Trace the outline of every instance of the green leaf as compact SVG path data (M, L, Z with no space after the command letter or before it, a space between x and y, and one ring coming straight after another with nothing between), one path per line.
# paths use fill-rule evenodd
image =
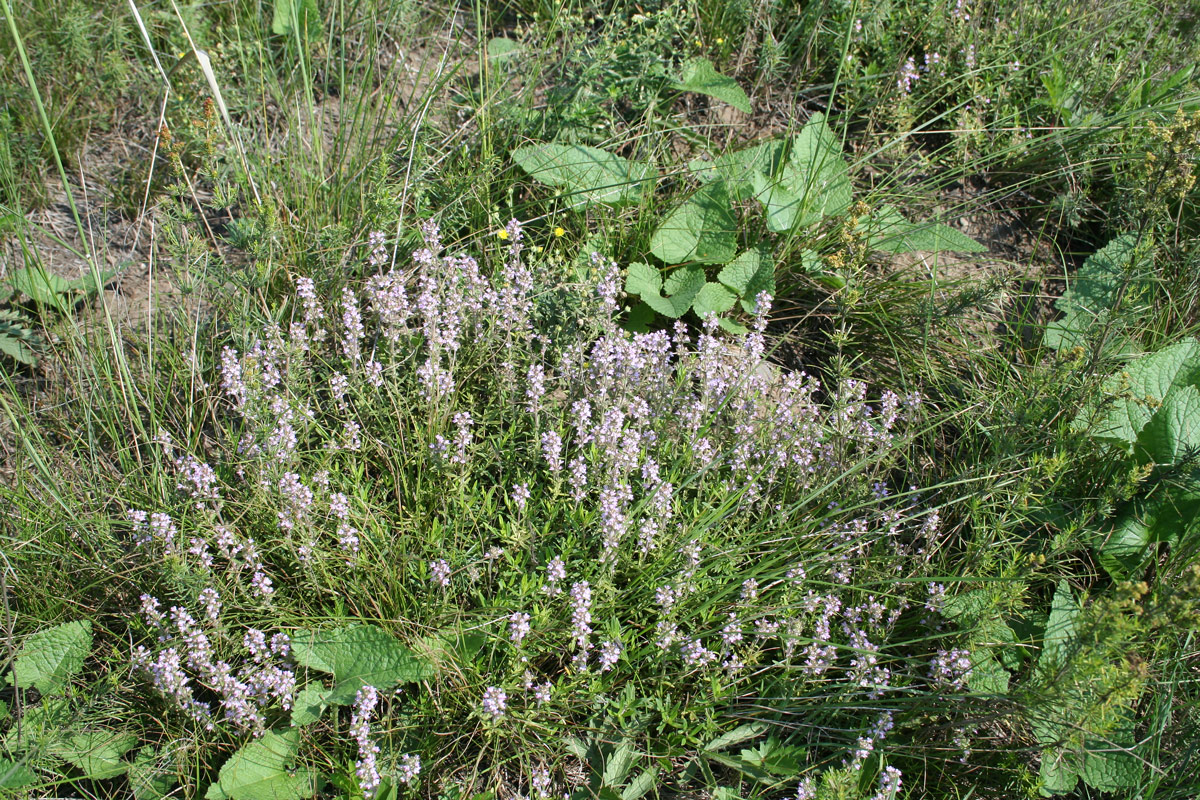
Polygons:
M647 294L661 294L662 284L661 274L658 269L641 262L633 262L628 265L624 289L627 294L641 297Z
M1073 791L1078 781L1081 768L1077 754L1070 750L1043 750L1040 771L1041 784L1040 791L1045 796L1065 794Z
M1160 484L1147 496L1124 503L1114 518L1109 532L1098 534L1093 544L1102 565L1115 579L1124 580L1134 573L1144 564L1149 544L1163 541L1174 547L1200 534L1200 475L1193 474L1190 478L1178 483Z
M28 637L16 657L13 668L15 685L19 688L35 687L45 694L52 694L63 688L71 678L79 672L92 646L92 627L89 619L64 624L37 632Z
M0 755L0 791L17 789L38 781L35 773L23 764L14 762Z
M1077 637L1077 622L1080 611L1067 581L1061 580L1057 585L1045 631L1043 636L1042 649L1039 659L1039 667L1045 675L1052 676L1065 666L1074 647Z
M319 720L327 706L326 698L329 693L324 687L317 684L311 684L298 692L295 698L291 718L291 726L296 727L308 725Z
M727 263L736 253L737 225L724 182L713 182L704 186L672 212L653 233L650 243L651 252L662 261L671 264L693 261L703 263Z
M642 772L621 791L620 800L638 800L649 792L654 788L658 772L657 767L652 767Z
M650 331L650 326L656 316L655 312L646 302L642 301L633 306L630 310L625 320L624 327L627 331L638 333L644 333Z
M620 742L613 751L604 761L604 767L601 777L602 786L618 788L624 781L633 765L634 761L638 754L631 740L625 739Z
M487 58L491 61L496 61L505 60L514 56L521 51L520 45L513 40L503 37L496 37L489 40L487 46Z
M1009 674L1000 663L990 649L983 647L977 647L970 650L971 670L967 682L968 688L972 693L985 695L1002 695L1008 693L1010 682Z
M304 34L310 39L319 38L321 34L322 21L316 0L274 0L273 18L271 25L272 34L292 37L297 31Z
M319 788L319 777L305 767L294 767L299 748L299 731L294 729L282 732L268 731L261 738L247 744L232 755L221 768L218 782L211 785L206 795L207 800L300 800L313 796Z
M761 247L749 249L740 254L727 264L718 275L718 280L738 295L741 299L741 304L746 313L755 313L757 296L763 291L773 295L775 291L775 267L769 251Z
M731 309L739 299L727 288L719 283L707 282L701 288L694 300L692 306L697 315L702 316L710 313L721 314Z
M789 192L801 200L801 210L796 225L806 227L825 217L840 214L849 209L853 201L848 165L843 157L841 143L827 123L823 114L813 115L793 140L787 161L781 170L780 181Z
M797 226L797 221L805 211L805 203L780 183L756 171L750 176L754 199L758 200L764 207L768 229L776 233L787 233ZM810 215L805 222L805 226L820 220L819 216Z
M1042 339L1047 346L1060 350L1084 345L1090 331L1105 320L1117 301L1137 240L1136 236L1128 234L1113 239L1106 247L1090 256L1079 269L1074 280L1055 305L1064 316L1047 327ZM1130 291L1127 286L1127 300Z
M151 746L145 746L138 753L128 770L128 778L135 800L163 800L178 782L173 770L163 767L158 752Z
M1172 395L1188 386L1200 386L1200 341L1190 338L1155 353L1136 359L1121 372L1109 378L1104 385L1105 392L1117 397L1097 423L1089 428L1087 422L1093 415L1090 409L1082 410L1073 423L1074 428L1088 430L1093 437L1122 446L1131 452L1142 431L1155 415L1167 409ZM1168 412L1172 419L1185 420L1190 417L1191 403ZM1168 444L1156 435L1148 445ZM1181 441L1185 434L1180 433L1174 440ZM1141 452L1148 454L1144 446Z
M533 178L548 185L565 189L575 196L567 198L573 207L590 203L617 204L637 200L654 179L657 174L650 164L634 161L588 146L546 143L524 146L512 152L513 160Z
M297 632L292 638L293 655L298 664L334 675L335 686L325 699L328 704L348 704L353 702L356 693L363 685L370 685L384 692L400 684L430 678L433 674L432 667L382 629L372 625L352 625L339 628Z
M717 72L711 61L705 58L693 58L684 65L680 79L674 83L674 88L681 91L699 93L716 98L748 114L753 110L747 95L734 79Z
M1164 465L1173 465L1181 462L1200 447L1200 389L1193 385L1187 385L1169 392L1162 405L1138 434L1135 451L1143 462Z
M893 206L883 205L865 224L859 223L867 230L869 244L873 249L897 254L912 252L985 252L987 248L970 237L947 225L935 223L913 223L908 221Z
M1138 787L1142 777L1142 764L1135 752L1135 725L1132 713L1127 709L1121 713L1118 721L1103 739L1089 739L1085 744L1082 777L1089 786L1100 791L1113 792Z
M730 194L740 200L750 199L754 195L753 177L757 173L773 178L777 177L785 161L787 141L783 139L773 139L736 151L724 154L712 160L695 159L688 164L689 169L701 182L724 181Z
M63 759L80 769L87 778L97 780L111 778L126 772L130 765L121 759L122 755L134 747L138 740L134 734L111 731L92 731L72 735L63 742L56 743L51 749L52 754Z
M799 773L800 769L800 757L803 752L803 748L786 744L774 738L768 738L755 748L741 750L741 757L746 763L783 777L790 777Z
M65 296L71 293L71 284L60 276L50 273L39 267L26 267L14 271L8 277L9 282L13 288L27 296L36 303L53 307L62 313L70 312L70 305Z
M32 322L22 314L10 309L0 309L0 352L23 364L32 365L37 363L37 348L41 347L42 340L32 328Z

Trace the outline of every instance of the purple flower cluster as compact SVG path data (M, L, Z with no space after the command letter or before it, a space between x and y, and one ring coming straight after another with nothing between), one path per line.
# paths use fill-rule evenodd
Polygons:
M374 797L382 781L377 762L380 748L370 737L370 718L378 701L378 691L374 686L366 685L359 689L356 695L350 727L351 733L358 746L358 759L356 763L356 771L363 797L368 800Z
M237 729L259 735L265 730L265 710L277 702L284 710L291 709L296 690L296 679L293 671L283 661L290 653L290 639L280 632L268 640L262 631L251 628L246 631L241 642L250 657L239 669L217 657L217 648L222 640L217 627L221 599L210 586L201 592L200 601L205 610L203 621L198 621L183 606L172 606L165 615L158 600L148 595L141 595L141 614L156 636L156 651L141 645L134 654L134 665L148 676L153 687L207 730L213 730L216 720L212 705L195 697L197 686L215 694L224 719Z

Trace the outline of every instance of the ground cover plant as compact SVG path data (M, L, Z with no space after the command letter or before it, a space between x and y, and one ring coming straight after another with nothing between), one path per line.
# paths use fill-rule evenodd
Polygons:
M221 4L137 2L105 14L78 0L0 0L7 35L0 44L0 231L0 454L4 647L0 651L0 794L18 797L435 798L450 800L641 798L1195 797L1200 717L1200 397L1195 173L1200 140L1194 8L1129 0L1100 7L1000 0L874 4L486 2L457 6L400 1L240 0Z

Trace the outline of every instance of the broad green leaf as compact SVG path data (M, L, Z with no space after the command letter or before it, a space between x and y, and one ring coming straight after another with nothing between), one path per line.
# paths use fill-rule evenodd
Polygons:
M746 313L755 313L757 296L764 291L773 296L775 289L775 267L770 252L763 247L749 249L738 255L723 268L718 275L718 280L737 294L741 299L741 304Z
M733 214L726 188L723 182L713 182L704 186L667 216L651 237L650 248L653 254L666 263L673 264L691 261L703 263L727 263L736 253L737 222Z
M1132 712L1125 710L1114 728L1102 739L1088 739L1085 745L1082 774L1084 781L1093 788L1108 792L1116 792L1137 787L1142 779L1142 764L1135 752L1135 726Z
M1148 496L1129 501L1122 506L1112 521L1110 530L1098 536L1094 544L1101 564L1115 579L1129 578L1144 562L1148 545L1155 542L1165 542L1174 547L1200 534L1200 475L1194 474L1182 481L1158 485Z
M247 744L233 754L221 768L218 781L211 785L206 795L207 800L300 800L313 796L319 787L319 777L306 768L294 766L299 748L299 731L294 729L282 732L268 731L262 737Z
M402 683L421 680L433 676L432 668L389 634L374 625L352 625L347 627L298 632L292 637L293 655L298 664L334 675L335 687L326 698L328 704L347 704L353 702L356 693L363 685L370 685L384 692Z
M292 37L298 31L310 39L319 38L321 34L322 21L316 0L274 0L273 16L271 28L273 34Z
M702 316L710 313L721 314L731 309L739 299L726 287L719 283L707 282L701 288L694 300L692 306L697 315Z
M31 327L29 320L19 313L10 309L0 309L0 352L21 363L29 365L37 364L37 348L42 340Z
M805 211L805 203L780 183L758 172L751 174L751 183L753 190L753 197L763 205L768 229L776 233L790 232L796 225L798 220ZM810 216L805 225L819 221L819 217Z
M1088 408L1080 412L1073 424L1077 429L1088 429L1093 437L1132 449L1142 431L1155 415L1163 410L1174 392L1188 386L1200 386L1200 341L1190 338L1152 354L1136 359L1123 370L1106 381L1104 390L1117 398L1094 426L1088 428L1087 423L1092 414ZM1181 410L1186 417L1187 406Z
M1040 773L1041 783L1041 795L1048 796L1068 793L1073 791L1078 781L1081 768L1078 756L1075 752L1062 750L1048 750L1043 751L1041 761Z
M134 734L111 731L92 731L72 735L62 742L56 743L51 749L52 754L63 759L80 769L87 778L97 780L111 778L124 773L130 767L129 763L122 760L121 756L136 745L138 739Z
M655 171L651 165L630 160L595 148L579 145L545 143L521 147L511 153L514 161L533 178L548 185L564 189L569 193L568 202L575 207L590 203L616 204L637 200L654 179Z
M520 52L520 45L514 40L503 37L496 37L489 40L487 46L487 59L494 61L505 60L514 56Z
M976 647L970 651L971 671L967 680L968 687L972 693L987 695L1003 695L1009 691L1010 678L1009 674L997 659L990 649L985 647Z
M717 321L720 328L731 334L741 335L748 333L749 329L745 326L727 317L719 317Z
M682 91L704 94L723 101L748 114L753 111L749 99L744 91L733 78L719 74L711 61L705 58L693 58L684 65L680 79L673 84L675 88Z
M620 742L613 751L604 761L604 767L601 777L602 785L613 788L619 788L629 773L638 754L631 740L625 739Z
M1106 247L1090 256L1079 269L1073 282L1055 304L1064 316L1048 326L1043 336L1044 344L1055 349L1068 349L1085 344L1089 331L1108 316L1117 300L1137 241L1136 236L1129 234L1113 239ZM1130 289L1126 286L1126 300L1132 300ZM1135 295L1138 287L1133 287Z
M1074 647L1077 637L1076 625L1079 614L1079 608L1067 581L1063 580L1058 583L1052 602L1051 610L1043 637L1042 649L1039 659L1039 667L1045 675L1052 676L1064 667Z
M295 698L291 718L291 725L295 727L304 726L318 721L327 706L326 697L330 692L318 684L311 684L298 692Z
M662 279L659 270L642 262L633 262L628 265L624 290L628 294L640 297L649 294L660 294L662 287Z
M645 770L636 778L632 781L621 791L620 800L638 800L649 792L654 788L658 772L656 766Z
M156 750L151 746L145 746L138 753L129 767L128 778L135 800L161 800L168 795L177 782L176 776L171 768L162 762Z
M13 668L15 685L20 688L35 687L44 694L52 694L62 689L72 677L80 671L92 645L92 627L89 619L64 624L37 632L28 637L16 657Z
M1200 449L1200 392L1194 384L1171 390L1163 403L1139 433L1135 448L1140 460L1161 465L1173 465L1181 462L1192 453Z
M776 179L785 161L787 141L783 139L773 139L736 151L727 153L710 160L695 159L688 164L689 170L704 183L722 179L732 196L740 200L750 199L753 195L753 176L757 173Z
M7 790L14 790L28 785L37 781L37 775L24 764L14 762L0 755L0 792Z
M806 227L826 216L841 214L851 206L853 199L848 165L843 157L841 143L826 121L823 114L818 113L812 116L799 133L793 137L791 149L780 175L781 184L803 204L796 225Z
M71 291L71 284L66 280L39 267L27 267L13 271L7 278L13 288L27 296L38 304L50 306L64 313L70 311L69 295Z
M912 252L984 252L988 248L961 232L944 224L932 223L913 223L908 221L892 206L884 205L863 224L868 233L870 246L874 249L897 254Z

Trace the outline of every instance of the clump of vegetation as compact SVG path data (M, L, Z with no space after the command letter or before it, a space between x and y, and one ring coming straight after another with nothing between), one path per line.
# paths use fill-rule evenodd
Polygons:
M1195 335L1197 90L1190 16L1166 19L1134 0L1100 10L1007 1L794 7L673 0L603 7L481 3L458 15L382 0L348 8L310 0L251 1L94 17L78 2L2 2L6 21L0 186L7 261L0 282L0 491L7 504L0 575L7 649L0 664L0 790L18 796L269 798L767 798L885 800L910 797L1194 797L1198 695L1192 674L1200 616L1200 348ZM146 157L90 165L89 136ZM123 313L128 280L144 279L147 308ZM997 217L1030 233L998 242Z

